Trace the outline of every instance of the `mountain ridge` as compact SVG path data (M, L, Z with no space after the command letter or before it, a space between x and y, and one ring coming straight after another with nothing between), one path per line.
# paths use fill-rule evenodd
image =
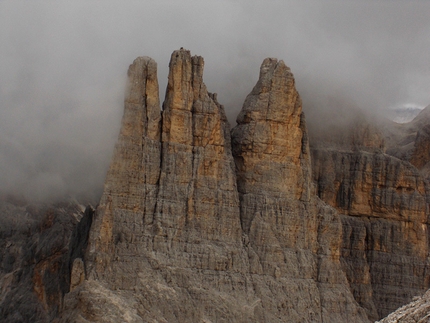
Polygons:
M8 322L16 322L20 312L23 318L33 315L19 304L13 307L10 298L14 286L23 286L38 297L31 298L31 306L39 309L31 321L85 322L371 322L381 318L428 289L428 206L430 201L429 186L423 172L411 164L407 158L398 159L390 133L359 116L344 128L340 126L320 137L308 131L300 97L295 87L294 76L282 60L267 58L261 63L259 80L245 100L235 127L231 129L222 106L203 82L204 59L182 48L171 55L167 88L164 103L160 105L156 62L148 57L139 57L130 65L121 127L99 205L95 211L88 207L79 224L68 225L57 248L59 258L52 258L47 251L41 259L42 267L27 267L16 251L13 270L25 273L25 279L10 282L10 249L0 257L0 281L8 283L1 288L0 307ZM425 166L428 156L422 153L426 146L425 117L417 130L415 155ZM52 263L62 264L66 270L60 274L65 283L58 287L46 283ZM64 210L49 212L48 223L54 223L64 215ZM4 243L18 246L12 235L6 233ZM52 235L48 227L39 237ZM8 206L11 215L15 206ZM23 208L17 205L17 214Z

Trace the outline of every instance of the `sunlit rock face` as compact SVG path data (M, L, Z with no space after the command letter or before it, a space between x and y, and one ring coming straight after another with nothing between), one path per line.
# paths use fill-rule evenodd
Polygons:
M166 96L161 113L159 105L155 62L149 58L138 58L129 68L129 83L122 126L100 204L97 208L83 261L86 279L79 284L82 265L77 259L72 269L78 283L65 297L61 322L269 322L369 322L365 312L354 299L340 261L342 237L341 221L335 209L323 203L315 196L311 176L310 158L306 128L300 97L295 89L293 76L284 62L266 58L261 67L259 81L246 100L232 136L223 108L203 83L203 59L182 49L172 53Z

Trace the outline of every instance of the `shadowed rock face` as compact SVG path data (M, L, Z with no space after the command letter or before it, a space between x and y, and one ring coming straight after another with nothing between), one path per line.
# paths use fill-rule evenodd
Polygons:
M337 209L340 213L343 227L342 250L342 263L355 298L366 310L370 318L377 319L382 317L411 300L413 296L420 295L429 287L428 270L428 261L429 243L428 239L429 187L426 177L426 165L430 160L428 153L428 137L427 130L430 119L427 107L409 124L396 124L385 120L379 128L375 126L375 120L358 120L351 129L343 128L345 136L330 138L331 131L326 131L329 135L311 137L312 149L313 176L317 186L317 194L324 201Z
M267 59L262 64L258 83L247 98L231 138L229 126L223 108L203 84L203 59L181 49L172 53L167 90L162 113L159 109L155 62L149 58L138 58L129 68L129 89L126 95L122 127L108 174L102 199L95 216L84 261L86 280L79 285L82 264L76 259L73 271L77 285L65 298L65 307L61 319L65 322L143 322L339 322L343 321L368 322L365 313L354 300L340 262L341 223L337 212L317 199L313 194L307 134L299 96L295 89L293 75L281 60Z
M0 202L0 319L4 323L34 322L51 322L59 313L62 307L63 294L69 291L70 272L71 260L78 256L82 258L82 252L85 247L85 238L78 237L79 233L74 228L80 227L80 233L85 235L86 224L91 216L91 208L87 209L83 220L77 225L79 219L83 217L81 206L74 202L63 202L50 205L38 204L27 204L26 202L1 197Z

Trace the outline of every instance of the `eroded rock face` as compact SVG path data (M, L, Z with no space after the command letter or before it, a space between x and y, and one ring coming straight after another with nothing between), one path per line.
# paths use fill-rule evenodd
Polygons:
M342 215L343 233L342 252L341 259L355 298L366 310L370 318L375 319L381 318L411 300L413 296L419 295L429 287L427 258L429 250L428 231L428 184L421 176L416 168L406 162L385 154L359 151L336 151L328 149L312 149L313 170L319 196L327 203L338 209Z
M263 61L258 82L246 99L235 128L231 132L223 108L203 83L203 59L182 49L172 54L166 97L161 112L159 99L156 62L147 57L140 57L130 65L122 126L97 213L89 206L84 214L77 203L32 207L0 201L0 316L4 322L286 322L366 322L380 318L428 288L428 224L429 186L425 179L429 156L428 108L393 139L360 117L354 118L314 142L311 159L304 115L292 72L283 62L270 58ZM428 294L391 316L390 320L427 320ZM386 141L390 152L404 161L384 154ZM406 133L399 147L392 143Z
M203 60L182 49L172 54L166 97L161 115L158 105L158 89L154 62L148 58L138 58L129 69L130 90L126 96L122 127L100 205L97 209L90 235L88 251L84 260L87 279L66 296L62 322L124 321L133 322L301 322L343 321L368 322L365 313L354 300L340 264L341 224L337 211L312 196L310 160L304 117L292 74L282 61L268 59L263 62L258 83L246 100L233 135L233 154L230 141L230 130L223 109L213 94L208 93L202 80ZM81 262L75 261L77 267L72 269L78 282Z

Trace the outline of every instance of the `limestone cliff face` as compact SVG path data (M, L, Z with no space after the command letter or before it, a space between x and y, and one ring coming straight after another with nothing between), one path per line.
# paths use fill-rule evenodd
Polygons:
M314 139L310 153L304 114L291 70L281 61L268 57L261 66L259 80L245 101L236 126L231 132L223 108L203 83L203 59L182 49L172 53L166 94L162 110L159 100L156 62L148 57L137 58L129 68L122 125L100 203L96 211L88 207L84 213L76 203L28 207L0 200L0 318L6 322L368 322L382 317L429 287L429 183L429 107L407 126L380 130L359 115ZM428 293L382 322L428 320Z
M309 201L312 182L311 180L309 150L305 122L300 97L294 85L294 78L289 68L281 61L269 58L264 60L260 70L259 81L246 99L243 107L237 119L238 126L233 129L232 134L234 153L238 171L239 192L243 195L251 194L260 195L273 192L280 197L295 200ZM244 229L249 231L249 223L251 219L242 218Z
M314 178L317 184L318 195L327 203L337 208L341 216L343 227L343 238L341 259L355 298L366 310L370 318L375 319L382 317L411 300L413 296L419 295L429 287L428 272L428 254L429 250L428 231L428 184L420 175L417 169L407 162L379 152L372 153L361 151L338 151L320 148L312 150Z
M229 126L222 107L213 94L208 93L202 79L203 60L182 49L172 54L167 90L162 114L159 109L155 62L148 58L138 58L129 68L129 90L126 96L122 127L100 204L95 215L83 264L77 259L72 270L77 285L65 298L65 305L61 320L65 322L264 322L368 322L365 313L354 299L340 263L341 225L338 213L314 196L306 129L299 96L295 88L292 74L282 61L268 59L263 62L258 83L246 100L231 139ZM79 285L82 270L87 279Z
M161 118L158 94L158 85L156 63L151 59L144 56L135 60L128 70L129 81L125 96L125 105L123 119L118 141L115 147L114 157L106 178L104 190L91 232L87 266L88 272L95 277L102 275L106 270L112 271L112 260L117 257L115 245L129 241L137 238L132 226L138 226L142 227L146 210L153 208L155 203L153 199L158 189L157 185L159 177L161 146L160 142L161 128L160 122ZM139 237L143 232L139 232Z

